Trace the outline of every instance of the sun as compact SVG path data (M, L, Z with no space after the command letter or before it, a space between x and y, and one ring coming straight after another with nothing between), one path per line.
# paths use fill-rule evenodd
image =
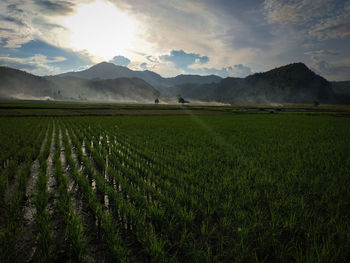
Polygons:
M100 0L87 4L83 4L79 6L74 14L65 18L65 27L70 31L69 44L73 49L80 50L85 50L92 55L101 59L108 60L116 55L126 53L132 44L134 37L134 21L127 15L116 8L116 6L109 2Z

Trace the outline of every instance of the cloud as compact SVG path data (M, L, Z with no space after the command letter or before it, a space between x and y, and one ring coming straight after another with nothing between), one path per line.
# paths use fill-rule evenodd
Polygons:
M75 5L71 2L65 1L58 1L40 0L35 0L35 3L39 8L42 12L53 15L66 15L72 13L74 10Z
M116 65L127 67L130 63L131 62L130 59L127 58L123 56L118 55L120 56L115 56L114 58L109 61L110 62L115 64Z
M310 51L303 53L310 56L311 63L310 68L320 75L330 80L349 80L350 72L350 59L346 59L342 58L342 60L336 60L341 53L337 51L331 50L318 50L314 51Z
M246 65L240 64L236 64L232 66L220 67L213 67L203 66L211 60L208 56L192 53L188 53L182 50L173 50L168 54L163 54L157 57L153 56L144 56L149 62L140 62L136 63L136 61L132 61L130 68L137 70L141 68L141 69L146 70L146 69L154 71L161 75L165 77L172 77L181 74L212 75L210 74L218 75L222 77L244 77L248 75L252 74L252 69Z
M311 67L315 72L325 77L329 80L349 80L350 72L350 59L344 63L335 61L337 62L330 63L316 56L312 56L311 59L312 62Z
M146 56L146 59L150 62L156 62L159 60L157 58L151 55L147 55L149 56Z
M319 40L336 39L341 39L346 37L350 35L350 2L349 0L339 12L336 12L336 14L321 20L321 21L312 27L312 29L308 33Z
M266 13L267 19L269 23L275 23L286 24L290 23L299 24L304 23L318 17L322 17L334 8L334 4L330 1L326 0L295 0L291 1L285 0L264 0L264 9Z
M67 59L63 57L45 57L47 56L37 54L33 56L24 58L16 57L12 57L0 56L0 65L10 67L30 72L33 74L41 75L56 74L60 72L60 69L57 67L49 65L49 64L57 62L61 62Z
M304 53L304 54L314 56L333 56L340 55L341 53L337 51L327 50L319 50L315 51L309 51Z
M32 39L32 35L31 22L29 18L27 13L25 13L22 9L18 7L18 4L9 4L8 1L0 1L0 23L2 28L0 37L3 39L6 39L6 41L2 41L2 46L14 48L18 48L24 43ZM16 0L12 2L17 2Z
M31 40L38 39L66 48L70 48L66 43L69 38L69 33L64 25L62 17L71 14L79 3L89 1L89 0L64 1L60 0L56 1L50 0L30 0L26 1L20 0L0 1L0 20L1 28L7 29L6 33L3 29L1 32L1 38L9 38L6 42L6 47L13 48L18 48L23 44Z
M0 31L9 32L13 33L14 31L12 29L6 28L0 28Z
M7 10L12 13L13 12L22 13L25 11L17 6L19 5L17 4L10 4L7 6Z
M208 75L212 74L221 76L222 77L245 77L252 74L253 73L250 67L242 65L243 64L236 64L236 65L225 67L220 68L222 69L212 68L205 68L207 67L197 68L192 69L189 71L193 74Z
M187 53L182 50L172 50L169 55L164 55L160 56L160 59L164 61L168 61L173 63L174 64L176 68L183 69L187 69L190 65L197 64L204 64L208 62L209 60L210 59L206 56L200 56L200 54L192 53Z
M282 0L265 0L264 5L267 21L271 24L280 24L289 27L293 26L298 28L300 33L304 34L306 31L306 35L321 40L343 38L350 35L350 2L348 1L311 0L296 0L292 1Z
M87 66L87 65L91 66L92 62L91 58L88 54L76 52L51 45L42 41L37 40L35 41L30 41L15 49L3 47L0 46L0 55L3 59L0 61L0 65L6 64L8 66L26 70L32 73L43 75L56 73L60 73L68 71L77 70L81 67ZM22 64L26 62L33 64L29 68ZM49 72L44 72L46 67ZM40 66L32 66L34 65L40 64Z
M147 64L148 63L144 62L139 65L142 70L146 70L147 68Z
M19 26L25 26L25 23L24 23L20 20L14 17L10 16L8 16L0 15L0 20L4 22L8 22L13 23Z

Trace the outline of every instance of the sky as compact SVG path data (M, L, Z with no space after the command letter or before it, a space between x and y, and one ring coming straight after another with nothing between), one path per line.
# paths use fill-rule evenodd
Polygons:
M165 77L175 76L181 74L218 75L222 77L244 77L253 73L266 71L292 62L303 62L314 71L329 80L350 80L350 0L198 0L69 0L0 0L0 65L16 68L38 75L51 75L69 71L83 70L102 61L106 61L135 70L151 70Z

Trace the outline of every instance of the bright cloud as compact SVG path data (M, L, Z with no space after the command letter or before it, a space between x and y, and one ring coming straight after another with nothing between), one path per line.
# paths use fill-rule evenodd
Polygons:
M52 65L53 63L65 61L66 59L63 57L48 57L41 55L35 55L33 56L24 58L0 56L0 63L1 65L15 68L23 70L32 72L33 74L42 75L43 71L47 75L60 73L60 71L58 67Z

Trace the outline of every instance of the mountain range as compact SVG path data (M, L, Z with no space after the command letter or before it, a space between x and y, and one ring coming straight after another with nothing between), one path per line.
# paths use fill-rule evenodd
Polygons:
M144 80L148 83L156 88L160 89L177 85L188 83L192 83L203 84L215 82L215 83L219 82L222 78L218 76L214 75L205 76L195 75L179 75L175 77L169 78L163 78L158 74L154 72L148 70L142 71L134 71L126 67L116 65L112 63L105 62L101 62L85 70L77 72L69 72L58 75L58 76L63 77L75 77L85 79L111 79L124 77L129 78L139 78Z
M0 66L0 99L43 99L77 101L82 100L92 101L127 102L153 103L155 98L159 97L161 102L175 102L177 97L181 96L192 101L244 102L263 103L275 102L280 103L312 103L316 101L323 103L350 103L350 82L330 82L313 72L304 63L294 63L261 73L256 73L245 78L223 78L213 75L206 76L194 75L180 75L170 78L164 78L158 74L151 71L134 71L126 67L113 65L112 63L102 62L82 71L65 73L53 76L40 77L15 69Z

